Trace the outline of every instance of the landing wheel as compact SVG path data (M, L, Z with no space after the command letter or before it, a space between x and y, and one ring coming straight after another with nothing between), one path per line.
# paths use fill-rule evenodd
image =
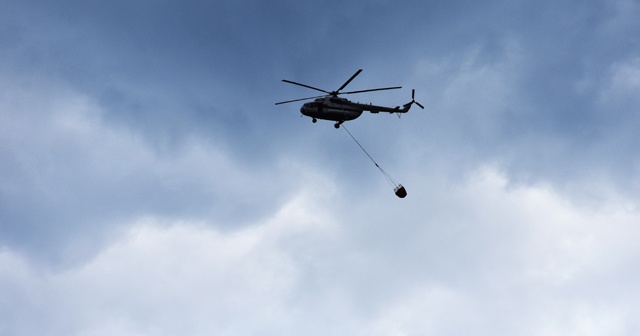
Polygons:
M336 123L335 125L334 123L334 127L337 129L339 129L340 125L340 123Z
M313 123L316 123L317 121L316 117L315 119L314 117L312 120Z

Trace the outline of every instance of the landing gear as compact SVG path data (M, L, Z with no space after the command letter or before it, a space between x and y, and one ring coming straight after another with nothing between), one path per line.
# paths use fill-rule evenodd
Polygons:
M339 121L338 123L337 121L335 125L334 123L334 127L337 129L339 129L341 124L345 121Z
M315 119L314 117L312 120L313 123L316 123L317 121L316 117Z

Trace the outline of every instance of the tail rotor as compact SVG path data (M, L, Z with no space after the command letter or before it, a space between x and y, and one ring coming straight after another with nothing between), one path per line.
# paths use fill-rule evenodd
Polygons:
M411 100L410 104L414 104L414 103L422 109L424 109L424 106L418 102L416 101L415 100L415 89L412 89L412 102Z

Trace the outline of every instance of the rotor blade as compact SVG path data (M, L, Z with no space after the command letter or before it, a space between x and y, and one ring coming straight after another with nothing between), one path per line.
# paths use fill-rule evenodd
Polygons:
M291 81L287 80L281 80L284 82L300 86L308 88L322 92L329 94L330 94L330 92L317 88L307 85Z
M323 97L325 97L325 95L320 95L322 96L318 96L303 98L291 100L275 103L275 105L285 104L288 103L300 101L312 99Z
M398 89L402 88L401 86L397 86L395 87L378 88L374 89L360 90L356 91L344 92L338 93L341 94L352 94L359 93L376 91L387 90Z
M424 109L424 106L417 102L414 103L417 105L422 109Z
M357 76L362 72L362 69L359 69L356 73L343 84L339 89L335 91L337 93L343 89Z

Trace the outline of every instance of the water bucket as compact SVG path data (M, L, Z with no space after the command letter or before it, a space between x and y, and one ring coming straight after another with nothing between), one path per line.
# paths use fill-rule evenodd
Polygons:
M400 198L403 198L407 196L407 193L405 187L400 184L394 189L395 194Z

